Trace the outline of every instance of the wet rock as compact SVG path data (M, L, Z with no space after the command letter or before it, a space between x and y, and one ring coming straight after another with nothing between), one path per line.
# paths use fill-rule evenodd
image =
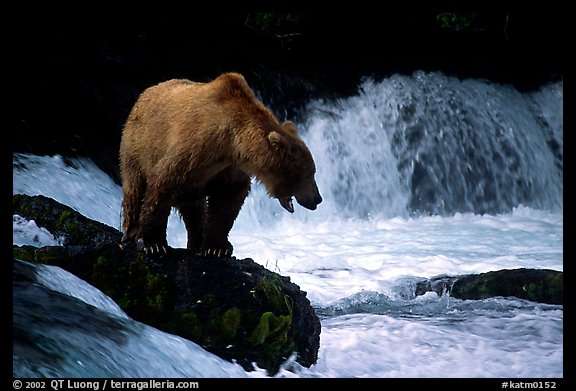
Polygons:
M450 291L452 286L458 277L444 276L438 276L429 279L425 279L416 283L416 287L415 294L417 296L423 295L427 292L434 292L441 296Z
M433 291L440 295L447 293L456 298L467 300L478 300L496 296L515 297L532 301L550 304L563 304L563 272L544 269L533 269L519 268L521 269L501 270L484 273L458 276L439 276L417 283L416 296L421 295L429 291Z
M54 236L63 238L63 246L99 246L108 242L118 242L121 238L121 233L117 230L107 225L87 218L68 206L59 203L51 198L40 195L32 196L17 194L13 196L13 214L16 214L28 220L34 220L39 227L43 227L50 231Z
M12 281L13 297L12 351L13 355L12 378L148 378L152 376L159 378L182 378L247 377L246 372L201 348L197 344L177 338L124 316L114 304L101 302L105 299L95 292L93 297L89 292L94 289L86 283L77 281L65 271L57 271L52 267L14 260ZM70 285L75 285L80 292L70 292L70 286L55 285L52 277L57 276L69 281ZM95 308L91 303L100 303ZM165 344L171 345L169 351ZM84 302L81 297L89 300Z
M100 341L105 340L121 346L126 343L126 335L128 331L124 326L125 321L115 317L102 316L103 312L77 299L49 289L37 282L34 269L23 262L13 261L13 377L62 377L62 372L74 367L82 367L70 360L73 355L79 356L90 350L76 344L78 340L69 336L79 329L86 341L92 342L91 349ZM91 377L95 374L88 368L80 376ZM86 360L81 358L88 365L99 360ZM83 348L84 352L79 353Z
M122 251L119 247L120 233L105 225L91 221L73 210L52 200L18 195L14 198L14 213L36 221L38 225L67 238L64 245L39 248L28 246L13 246L14 258L58 266L76 275L99 289L110 297L133 319L191 340L213 353L230 361L234 360L248 370L253 369L253 364L266 369L272 374L277 372L281 364L295 353L297 362L305 366L316 363L319 346L320 322L305 293L288 278L268 270L250 259L200 257L183 249L172 249L165 255L149 256L130 247Z

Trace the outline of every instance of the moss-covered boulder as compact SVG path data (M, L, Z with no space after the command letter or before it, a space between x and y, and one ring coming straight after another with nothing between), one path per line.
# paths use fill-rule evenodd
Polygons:
M416 295L421 295L428 291L434 291L440 295L447 293L456 298L475 300L498 296L509 297L515 297L532 301L551 304L563 304L563 272L545 269L534 269L518 268L520 269L501 270L484 273L458 276L441 276L418 282L416 289Z
M558 271L543 269L523 269L501 270L474 275L463 276L457 279L454 284L451 291L451 295L458 298L467 299L482 299L495 296L502 296L506 297L511 296L532 301L553 304L563 304L563 273Z
M319 345L320 323L304 292L288 278L272 272L250 259L200 257L182 249L171 249L168 254L152 258L130 247L122 251L118 245L120 232L109 235L109 226L100 227L103 232L94 232L94 225L85 222L79 213L59 206L55 209L33 207L38 198L14 195L15 201L21 216L35 220L38 226L63 228L58 234L66 236L71 225L59 224L56 220L61 219L62 211L69 212L65 220L82 222L72 245L45 247L13 246L13 258L59 266L85 280L108 295L130 316L134 319L191 340L223 358L236 361L248 370L253 369L253 363L273 374L278 371L281 364L292 355L296 354L296 361L305 366L309 366L316 362ZM94 242L90 237L104 238ZM42 217L35 214L35 210L41 211ZM84 233L81 227L90 227Z
M94 245L98 246L102 244L115 241L118 242L121 238L121 233L117 230L107 225L90 219L77 212L70 207L57 202L51 198L40 195L32 196L17 194L13 196L13 214L16 214L28 220L34 220L39 227L44 227L56 237L62 238L62 244L66 246L89 246Z

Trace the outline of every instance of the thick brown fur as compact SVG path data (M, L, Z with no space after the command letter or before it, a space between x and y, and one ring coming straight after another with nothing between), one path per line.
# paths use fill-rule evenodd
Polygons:
M257 98L241 74L227 73L208 83L198 83L187 80L170 80L149 88L142 93L132 110L124 127L120 148L120 162L123 187L123 244L138 240L145 249L167 247L166 236L167 220L172 207L178 208L187 228L189 249L228 255L233 251L228 239L228 234L250 189L250 177L254 176L265 185L271 197L277 198L284 207L292 212L291 196L295 196L298 203L313 210L322 200L314 179L315 167L313 159L304 142L300 139L292 122L280 124L274 116Z

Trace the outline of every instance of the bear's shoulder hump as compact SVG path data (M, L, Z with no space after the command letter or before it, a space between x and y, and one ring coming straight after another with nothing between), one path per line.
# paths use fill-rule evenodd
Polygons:
M215 82L220 84L224 91L226 91L229 95L234 96L254 97L254 94L252 90L248 85L243 75L236 73L226 73L219 76L215 81Z

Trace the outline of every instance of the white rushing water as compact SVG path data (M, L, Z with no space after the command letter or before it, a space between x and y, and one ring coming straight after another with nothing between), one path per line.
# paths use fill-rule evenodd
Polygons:
M15 318L24 317L28 322L20 320L14 323L19 327L25 327L27 336L42 334L40 341L23 341L21 337L15 345L15 350L23 353L14 357L17 377L82 378L105 377L121 378L148 377L168 378L189 377L197 378L210 377L248 377L241 366L226 361L208 352L195 343L171 334L166 333L131 319L107 296L92 286L59 267L40 265L31 265L25 262L20 262L34 269L36 283L15 298ZM53 296L47 299L34 291L36 284L81 300L101 310L96 312L93 307L83 306L69 300L61 305L59 296ZM23 308L31 305L51 306L46 314L38 309L26 312ZM46 349L52 358L44 363L36 355ZM49 323L46 318L54 320Z
M465 301L430 293L414 298L414 285L417 278L482 272L523 267L563 270L562 131L563 87L561 82L531 93L521 93L513 88L477 80L460 80L439 74L418 73L412 76L394 76L378 82L368 80L360 86L358 95L336 101L314 101L309 104L306 122L298 126L316 161L318 183L324 201L314 213L297 206L293 216L285 212L275 200L268 199L263 188L256 183L230 235L237 258L251 257L271 270L287 275L307 293L323 322L318 364L306 369L290 362L277 376L298 377L563 377L563 306L532 303L512 298ZM51 157L14 154L13 193L44 194L70 206L87 216L118 228L120 224L121 188L87 159L71 159L71 165L58 156ZM31 224L14 218L14 244L39 244L56 240ZM175 213L169 220L168 238L170 246L185 247L187 233Z

